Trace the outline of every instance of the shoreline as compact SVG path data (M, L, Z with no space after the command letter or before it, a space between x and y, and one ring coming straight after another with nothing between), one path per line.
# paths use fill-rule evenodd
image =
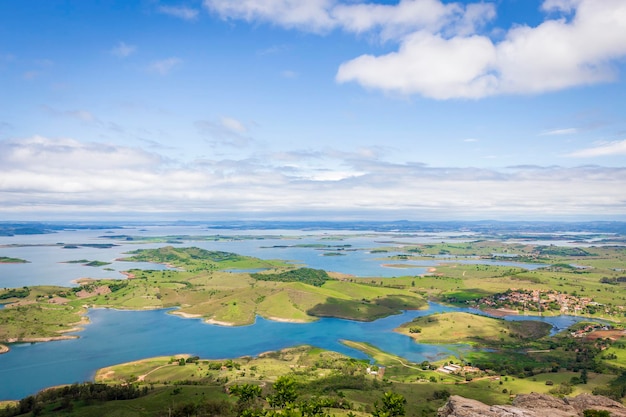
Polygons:
M236 325L235 324L230 322L220 321L213 319L206 319L203 321L207 324L209 324L227 327L233 327Z
M7 346L3 344L0 344L0 354L2 354L6 353L10 351L10 348Z
M198 314L187 313L179 311L175 310L177 311L172 311L170 314L179 316L186 319L197 319L202 318L202 315Z
M311 323L311 321L300 319L278 318L280 317L267 316L266 319L269 320L278 322L291 323L296 323L300 324Z

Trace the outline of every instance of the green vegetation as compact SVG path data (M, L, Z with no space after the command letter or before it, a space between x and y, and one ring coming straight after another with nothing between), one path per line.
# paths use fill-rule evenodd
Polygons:
M330 279L326 271L308 268L299 268L299 269L287 271L279 273L257 273L251 274L251 277L257 280L262 281L291 282L300 282L319 287L323 285L326 281Z
M488 347L497 347L501 349L512 346L516 348L523 346L523 342L535 341L548 335L552 326L547 323L532 321L509 321L460 312L430 315L426 317L420 317L399 327L396 331L408 335L420 343L445 344L450 342L471 344Z
M78 264L83 264L84 266L99 267L108 265L112 264L110 262L98 261L96 260L92 261L84 259L80 260L67 261L67 263Z
M25 298L29 296L30 294L30 289L27 287L22 287L24 288L6 289L4 291L0 292L0 300L8 300L14 298Z
M77 325L82 323L81 317L86 311L78 306L70 305L62 305L37 303L4 308L0 310L0 341L5 342L28 341L43 341L67 338L71 336L65 336L62 334L69 331L76 330Z
M176 248L169 246L160 249L136 251L130 259L136 261L165 262L185 270L129 270L129 280L82 280L79 287L72 288L52 287L35 287L7 290L0 294L8 301L16 301L19 295L24 302L9 305L0 311L0 341L19 341L66 337L62 333L74 329L84 311L83 305L129 309L178 307L174 314L204 318L214 323L241 325L253 323L257 314L271 319L303 322L315 320L318 316L329 316L360 320L370 320L396 313L403 309L420 308L426 305L422 296L408 290L331 279L325 271L303 268L297 269L280 261L268 261L224 252L208 251L196 248ZM222 271L230 268L267 268L269 272L261 274L234 273Z
M0 256L0 264L13 263L28 263L28 261L24 260L19 258L5 257Z
M0 312L0 342L49 340L63 337L82 323L86 305L130 309L178 307L174 314L203 318L214 323L239 325L252 323L257 315L276 320L304 322L327 316L369 321L405 310L425 307L427 299L501 314L515 312L548 315L574 313L591 319L555 336L549 336L549 325L534 321L508 321L465 313L442 313L418 318L395 329L421 343L471 345L452 349L451 357L415 364L358 341L343 341L348 346L363 352L375 360L375 365L316 348L300 347L250 358L210 361L188 356L157 358L112 367L98 373L97 384L134 386L142 396L121 401L103 401L67 392L28 400L31 410L44 415L71 409L72 415L228 415L282 415L286 409L294 415L390 415L433 416L449 395L462 395L491 404L507 402L511 393L538 392L562 395L592 392L622 400L626 394L626 341L623 334L626 298L626 247L564 248L482 240L476 241L373 248L370 252L394 252L394 266L408 260L425 259L441 262L423 276L357 278L308 268L297 268L283 261L258 259L225 252L171 246L131 252L126 260L167 264L177 270L129 270L127 280L82 280L76 288L43 286L0 290L0 301L8 303ZM546 266L538 269L467 263L479 259L540 263ZM339 246L303 244L333 254L355 249ZM228 272L239 269L264 269L256 274ZM595 325L593 319L610 319L612 326ZM458 365L458 371L442 372L442 366ZM167 237L178 244L189 237ZM70 261L87 264L100 261Z
M208 261L216 263L227 261L239 261L245 258L245 257L232 253L219 251L210 251L194 247L186 248L175 248L171 246L167 246L156 249L144 249L128 252L134 255L126 260L138 261L170 263L177 264L183 266L195 261Z
M399 314L401 310L418 309L426 307L426 303L422 298L412 295L387 295L372 299L350 300L335 298L329 298L323 303L317 305L307 311L309 314L320 317L334 317L351 319L355 320L370 321L379 318L395 314Z
M605 375L589 372L584 383L580 381L581 372L538 373L531 377L520 378L482 370L464 374L451 374L440 371L440 367L453 362L447 358L437 362L411 363L360 342L345 341L346 345L374 354L376 365L310 346L300 346L263 354L256 358L246 357L223 360L207 360L186 355L152 358L105 368L98 371L94 383L78 384L47 390L19 401L4 411L0 409L0 416L15 416L29 413L46 416L64 412L74 416L207 416L211 415L236 416L327 416L434 416L450 395L461 395L491 404L508 403L511 394L569 389L574 395L595 392L608 386L616 390L623 385L619 377L612 381Z

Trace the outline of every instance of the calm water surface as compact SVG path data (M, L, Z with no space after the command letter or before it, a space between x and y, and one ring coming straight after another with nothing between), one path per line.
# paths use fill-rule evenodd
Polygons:
M417 344L409 337L393 332L394 328L416 317L447 311L467 311L471 310L443 306L433 303L428 310L409 311L372 322L359 322L329 318L306 324L281 323L258 318L254 325L239 327L226 327L204 324L200 319L184 319L167 313L168 310L139 311L123 311L107 309L92 310L88 313L91 322L79 335L79 339L30 344L13 344L9 353L0 356L0 381L12 381L0 384L0 400L21 398L49 386L90 380L98 368L154 356L188 353L205 358L231 358L248 355L254 356L263 352L303 344L308 344L344 353L353 357L365 358L364 353L348 348L339 342L343 339L368 342L385 351L393 353L412 361L434 360L470 348L458 345L444 346ZM557 329L564 329L582 318L561 316L546 318L533 318L551 323ZM512 317L517 320L531 317Z
M226 251L266 259L282 259L300 265L363 277L382 277L413 276L426 273L428 268L446 260L438 259L427 261L404 261L387 259L397 252L370 253L368 249L410 244L439 242L452 240L447 234L429 234L412 238L408 241L389 240L389 235L372 233L367 235L346 232L316 231L314 235L310 231L278 230L265 231L251 230L210 230L200 227L152 227L114 230L92 230L64 231L53 234L0 237L0 256L20 258L30 262L23 264L0 264L0 289L36 285L73 285L72 281L83 277L123 279L121 272L132 268L153 269L167 269L162 264L122 262L117 259L127 256L127 252L138 249L148 249L166 246L166 243L143 243L129 242L110 238L111 235L155 236L174 235L237 236L243 235L258 236L259 239L206 241L181 241L180 246L196 246L204 249ZM328 252L314 248L294 246L303 244L351 245L341 252L342 256L323 256ZM457 260L453 263L490 264L516 266L532 269L543 266L538 264L522 264L514 262L481 260ZM81 259L102 261L112 263L103 267L91 267L67 262ZM64 249L59 243L76 245L110 243L116 245L110 248L79 247L75 249ZM407 266L402 268L390 268L382 265L392 263ZM332 234L344 236L342 240L328 239ZM29 246L13 246L9 245L33 245Z
M165 310L141 311L91 310L88 314L91 321L79 335L79 339L46 343L11 345L11 352L0 356L0 400L21 398L48 386L90 380L97 368L153 356L187 353L207 358L232 358L302 344L308 344L345 353L355 357L365 357L362 353L343 346L339 341L343 339L368 342L382 349L414 361L433 360L462 348L455 346L433 346L416 344L410 338L393 332L393 328L418 316L444 311L459 310L432 304L428 311L413 311L367 323L336 319L324 319L308 324L278 323L259 318L254 325L234 328L207 325L196 319L184 319L168 314ZM0 264L0 288L42 284L71 285L72 280L83 277L105 278L122 278L120 272L131 268L164 269L163 265L130 263L115 261L130 250L161 247L167 244L140 244L114 240L106 235L119 234L150 236L173 235L229 235L287 236L291 239L270 238L232 241L200 242L182 242L181 246L197 246L210 250L221 250L267 259L285 259L297 264L360 276L380 276L389 277L421 274L441 260L407 263L411 268L386 268L383 263L404 263L400 261L386 260L393 252L371 254L368 249L385 246L394 247L399 241L391 242L388 234L369 234L330 231L313 233L306 231L247 231L209 230L199 227L148 227L119 230L69 231L45 235L0 237L0 245L30 244L24 247L0 246L0 256L16 257L28 260L27 264ZM293 247L304 244L352 245L339 256L323 256L324 252L313 248ZM80 259L112 262L113 271L64 262ZM445 235L430 234L407 239L405 244L450 241ZM71 244L113 243L119 246L104 249L85 247L63 249L58 243ZM542 319L550 322L557 328L564 328L573 323L577 318L559 317ZM331 233L346 236L341 240L326 239ZM519 266L514 262L498 262L499 265ZM464 263L492 263L467 259ZM534 265L518 264L531 270Z

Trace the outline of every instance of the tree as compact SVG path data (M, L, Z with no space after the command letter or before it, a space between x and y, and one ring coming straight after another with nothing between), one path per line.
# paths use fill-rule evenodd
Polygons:
M242 415L245 410L248 409L256 408L257 399L261 396L261 387L251 384L241 384L243 385L233 384L229 389L230 394L239 397L237 401L237 407L238 415Z
M580 379L581 383L583 384L587 384L588 380L588 372L586 368L583 368L581 372Z
M375 411L371 414L375 417L388 417L405 416L405 408L406 401L405 397L400 394L392 392L385 392L382 399L382 406L379 406L376 402L375 407Z
M294 379L287 376L280 376L273 385L274 393L266 398L270 406L273 407L284 408L288 404L293 403L297 398L296 387L296 383Z

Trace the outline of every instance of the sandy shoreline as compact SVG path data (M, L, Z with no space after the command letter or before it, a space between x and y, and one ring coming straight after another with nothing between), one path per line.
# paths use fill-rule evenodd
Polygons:
M200 318L203 316L199 314L184 313L186 312L176 311L172 311L171 314L183 317L184 318L189 318L191 319L196 318Z
M18 342L23 343L50 342L51 341L67 340L76 339L79 337L77 336L72 336L64 335L64 336L42 337L37 337L20 339Z
M0 354L6 353L10 350L8 346L1 344L0 345Z
M204 323L216 325L223 326L231 327L235 325L234 323L221 321L216 320L212 319L206 319Z
M265 318L272 321L280 322L291 323L301 323L299 324L305 323L309 323L309 321L300 319L294 319L282 318L270 316L269 316Z
M381 266L387 268L404 269L408 269L419 268L419 266L412 265L408 264L381 264Z

